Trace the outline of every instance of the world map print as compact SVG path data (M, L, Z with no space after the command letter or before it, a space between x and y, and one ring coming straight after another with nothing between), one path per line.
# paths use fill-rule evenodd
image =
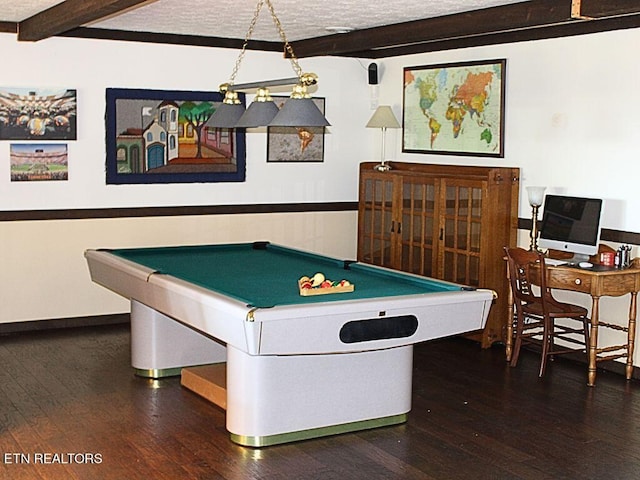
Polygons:
M483 63L473 62L462 64L439 65L430 67L404 68L403 150L408 152L412 151L451 154L462 154L503 157L503 125L504 99L503 80L505 60L499 60Z

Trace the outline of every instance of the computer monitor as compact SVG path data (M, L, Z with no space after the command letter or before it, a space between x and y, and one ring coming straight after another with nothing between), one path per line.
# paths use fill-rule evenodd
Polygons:
M598 252L598 247L600 236L600 226L602 214L603 200L599 199L548 194L545 197L543 214L538 244L540 248L546 248L573 253L572 263L588 260L589 256L594 255Z

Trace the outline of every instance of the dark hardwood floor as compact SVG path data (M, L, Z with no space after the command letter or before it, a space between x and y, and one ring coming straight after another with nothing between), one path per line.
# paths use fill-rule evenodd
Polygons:
M108 326L0 336L0 479L145 479L149 480L204 479L321 479L325 480L364 479L637 479L640 475L640 384L613 373L599 371L595 388L586 387L586 365L560 359L550 364L545 379L537 378L538 356L523 351L520 365L514 369L506 366L502 347L483 350L470 340L452 339L418 345L415 352L413 408L407 424L260 449L238 447L227 438L224 412L179 385L179 378L151 382L134 376L129 365L129 334L127 325Z

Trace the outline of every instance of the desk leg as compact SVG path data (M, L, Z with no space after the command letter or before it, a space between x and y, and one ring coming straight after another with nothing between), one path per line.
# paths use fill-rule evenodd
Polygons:
M633 368L633 360L635 339L637 304L637 292L631 292L631 296L628 327L627 359L626 368L626 379L629 380L632 378Z
M588 386L595 386L597 359L598 330L599 320L599 297L594 296L592 300L591 325L590 329L589 348L588 356L589 360L588 373Z

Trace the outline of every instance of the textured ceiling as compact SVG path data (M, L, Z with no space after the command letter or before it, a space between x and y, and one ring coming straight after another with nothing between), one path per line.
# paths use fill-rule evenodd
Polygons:
M519 0L386 0L382 1L362 0L338 0L309 2L300 0L272 0L273 7L289 40L293 41L331 34L327 27L347 27L355 30L458 13L473 10L522 2ZM244 39L258 2L254 0L191 0L187 1L169 0L156 0L107 19L100 20L86 26L101 28L145 32L168 33ZM19 22L62 1L58 0L3 0L0 9L0 21ZM257 40L280 41L279 37L271 19L268 8L264 5L251 39Z

